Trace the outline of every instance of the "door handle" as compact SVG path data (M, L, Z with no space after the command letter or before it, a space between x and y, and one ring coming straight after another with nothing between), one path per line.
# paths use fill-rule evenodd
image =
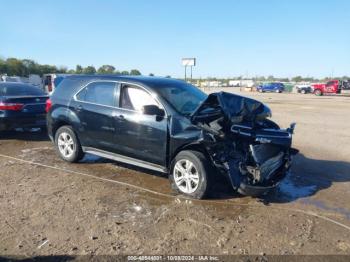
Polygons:
M125 119L124 115L120 114L120 115L115 114L114 116L113 114L113 118L117 120L125 120Z
M125 119L124 115L119 115L118 118L122 120L126 120Z
M76 108L77 111L80 112L84 109L83 108L81 105L78 105Z

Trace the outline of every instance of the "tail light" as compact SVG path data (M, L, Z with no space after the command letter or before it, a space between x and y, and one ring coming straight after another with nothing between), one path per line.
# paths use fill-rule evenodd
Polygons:
M23 109L24 105L25 104L17 103L6 103L0 102L0 110L17 111L21 111Z
M48 113L52 106L52 102L49 98L47 101L46 99L46 109L45 107L46 113Z

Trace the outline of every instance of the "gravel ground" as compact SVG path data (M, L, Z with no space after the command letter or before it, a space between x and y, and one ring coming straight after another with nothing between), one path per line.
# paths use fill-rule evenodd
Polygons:
M291 175L278 188L263 199L238 196L223 180L217 184L210 199L200 201L183 199L172 192L167 178L159 174L88 155L79 164L68 164L58 158L48 138L41 133L0 133L0 256L20 255L25 257L55 255L175 254L210 254L214 255L237 254L262 255L295 254L311 255L334 254L350 254L350 182L350 116L350 97L338 96L316 97L312 95L242 93L267 103L273 111L273 119L286 128L290 122L297 122L293 145L301 151L295 159ZM22 159L29 162L18 161Z

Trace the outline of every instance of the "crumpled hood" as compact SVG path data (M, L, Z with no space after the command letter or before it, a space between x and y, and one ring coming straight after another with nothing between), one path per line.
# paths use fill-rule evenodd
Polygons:
M198 116L205 116L206 114L210 115L210 109L218 110L218 106L219 107L227 120L228 120L232 123L249 122L254 122L258 120L264 119L271 116L271 110L263 103L253 99L225 92L218 92L208 95L207 100L204 100L191 116L192 120Z

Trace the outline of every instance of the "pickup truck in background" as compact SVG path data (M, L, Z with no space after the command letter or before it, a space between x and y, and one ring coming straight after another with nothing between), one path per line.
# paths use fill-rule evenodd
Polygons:
M350 90L350 82L348 79L347 81L343 80L331 80L325 83L319 83L311 84L314 94L320 96L324 94L340 94L342 90Z

